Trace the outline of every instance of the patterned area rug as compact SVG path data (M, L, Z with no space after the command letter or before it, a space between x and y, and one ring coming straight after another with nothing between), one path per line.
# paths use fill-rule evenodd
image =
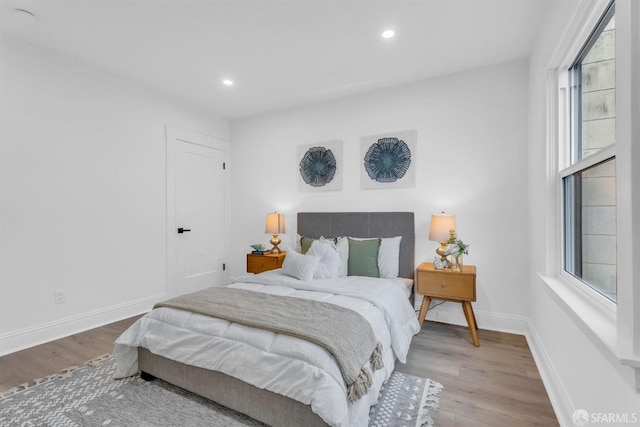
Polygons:
M0 426L53 426L57 427L96 426L138 426L142 427L173 426L223 426L227 427L264 426L260 422L160 380L148 382L137 376L117 381L112 379L116 367L113 358L109 355L91 361L81 368L74 367L61 374L51 376L28 388L10 390L0 395ZM437 409L439 394L443 386L431 380L394 372L383 388L379 402L371 409L369 425L375 427L434 426L429 413Z

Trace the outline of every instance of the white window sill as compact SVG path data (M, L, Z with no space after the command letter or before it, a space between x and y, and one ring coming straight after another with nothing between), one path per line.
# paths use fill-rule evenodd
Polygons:
M598 302L569 281L562 278L539 275L545 285L545 291L552 297L586 334L603 352L608 357L635 370L636 391L640 392L640 360L637 356L621 355L618 345L617 322L616 313L604 304Z

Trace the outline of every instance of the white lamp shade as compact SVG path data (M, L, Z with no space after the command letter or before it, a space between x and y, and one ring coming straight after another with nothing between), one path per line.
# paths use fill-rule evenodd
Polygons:
M274 234L285 234L285 218L284 214L274 213L267 214L265 229L265 233Z
M429 234L429 240L440 242L448 241L450 237L450 230L456 230L455 215L449 214L445 214L444 212L440 214L432 214L431 219Z

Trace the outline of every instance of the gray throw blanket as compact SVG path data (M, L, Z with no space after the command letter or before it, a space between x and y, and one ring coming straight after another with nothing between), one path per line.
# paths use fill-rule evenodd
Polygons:
M347 396L350 401L354 401L366 394L372 384L371 374L365 366L368 360L375 371L384 367L382 359L382 347L375 337L372 327L365 318L355 311L329 303L306 299L268 294L247 290L223 287L212 287L195 293L184 295L156 304L154 308L169 307L223 319L248 326L263 329L304 339L323 347L334 356L347 386Z

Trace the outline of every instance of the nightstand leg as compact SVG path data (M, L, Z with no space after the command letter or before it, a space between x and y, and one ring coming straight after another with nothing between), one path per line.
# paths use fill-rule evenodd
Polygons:
M468 325L474 345L477 347L479 346L479 342L477 334L477 326L474 313L473 314L473 309L470 301L463 301L462 303L463 309Z
M424 296L422 302L418 319L421 327L423 323L430 305L431 299L432 298L428 296Z
M477 320L476 322L476 320L474 311L473 311L471 303L469 303L469 305L471 309L471 314L473 319L473 323L475 327L476 330L478 330Z

